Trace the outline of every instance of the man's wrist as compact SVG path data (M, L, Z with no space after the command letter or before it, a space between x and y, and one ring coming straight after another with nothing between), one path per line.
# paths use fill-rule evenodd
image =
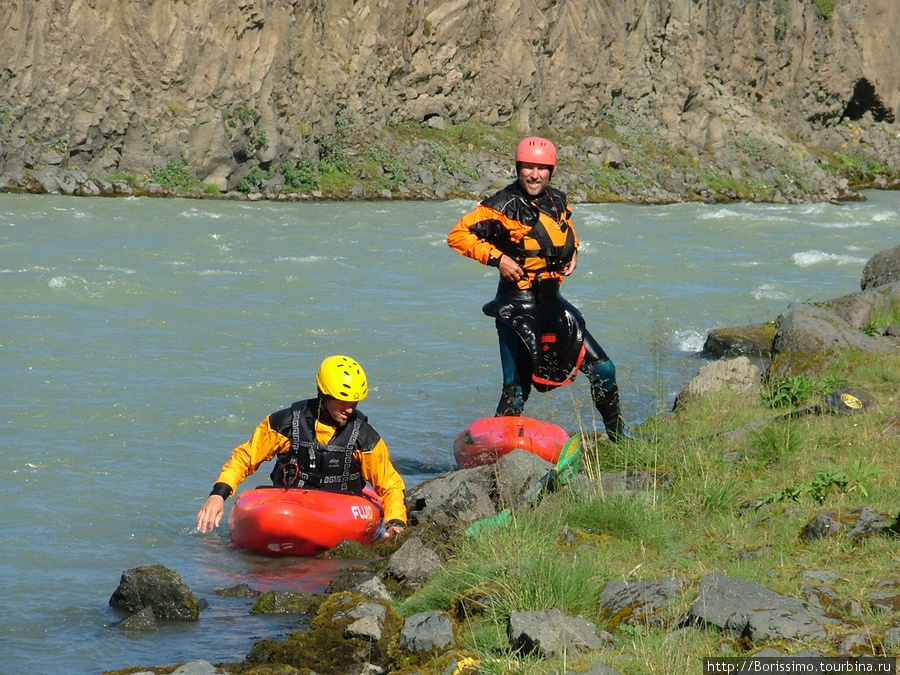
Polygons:
M232 494L232 490L231 486L226 483L222 482L218 482L214 484L213 488L209 494L209 496L217 495L222 497L224 501Z
M486 264L492 267L499 267L500 261L503 256L502 252L498 257L491 255L489 257Z

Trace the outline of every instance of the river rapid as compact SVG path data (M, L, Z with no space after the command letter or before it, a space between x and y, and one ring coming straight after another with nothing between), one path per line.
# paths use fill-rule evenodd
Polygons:
M474 418L491 415L499 395L499 362L493 322L480 312L496 287L496 272L449 250L444 236L473 202L285 203L143 198L97 199L0 194L0 376L5 392L0 400L3 545L0 549L0 673L93 673L135 665L158 665L199 658L214 662L241 660L256 639L281 636L295 625L295 618L248 617L246 601L223 599L214 590L245 583L261 590L320 590L340 563L255 557L231 549L226 527L206 536L195 532L194 518L227 456L268 413L313 394L315 370L326 355L345 353L362 362L372 390L361 408L385 439L408 486L453 468L452 439ZM562 291L584 314L589 328L616 363L625 416L630 424L670 411L674 396L703 363L698 354L711 328L772 320L793 301L824 300L858 291L863 266L874 253L899 244L900 192L868 192L866 201L843 204L575 205L573 216L582 245L578 268ZM139 637L125 635L114 625L122 618L107 603L124 570L154 563L173 569L208 606L196 625L171 625ZM525 413L574 430L595 424L585 379L571 386L531 397ZM266 483L266 466L244 486Z

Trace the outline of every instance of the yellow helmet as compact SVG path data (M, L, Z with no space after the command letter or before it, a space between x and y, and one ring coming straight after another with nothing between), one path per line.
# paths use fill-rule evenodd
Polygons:
M316 382L318 388L323 394L342 401L361 401L368 395L368 388L366 376L361 366L354 360L344 355L335 355L326 358L322 363L317 374Z

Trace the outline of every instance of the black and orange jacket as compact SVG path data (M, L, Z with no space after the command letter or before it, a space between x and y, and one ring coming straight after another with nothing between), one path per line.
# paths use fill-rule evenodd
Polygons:
M447 238L448 245L461 254L487 265L495 266L503 254L514 259L528 275L518 283L520 289L528 289L536 279L556 279L561 282L563 278L561 271L572 258L578 247L578 239L571 221L571 211L564 193L548 186L538 197L531 197L517 181L482 202L471 212L464 216L450 232Z
M284 453L290 452L292 447L292 408L287 408L270 415L258 425L250 439L233 450L230 459L224 464L216 482L213 492L227 497L227 487L233 493L241 482L257 471L262 463ZM383 439L373 430L361 437L371 439L372 443L360 443L358 449L352 454L360 466L362 477L371 484L381 499L384 507L384 521L399 520L406 523L405 490L404 481L391 463L388 449ZM316 441L327 445L336 434L338 428L316 419L314 423Z

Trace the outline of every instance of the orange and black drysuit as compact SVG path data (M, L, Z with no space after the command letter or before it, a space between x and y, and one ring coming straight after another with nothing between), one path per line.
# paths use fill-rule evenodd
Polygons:
M223 467L211 493L228 498L241 482L256 471L263 462L277 458L271 477L274 485L279 486L361 494L366 482L371 484L382 500L386 527L394 521L406 524L405 483L391 463L386 444L360 411L356 409L344 426L335 424L321 405L321 399L315 398L294 403L289 407L271 414L257 426L250 440L234 449L230 458Z
M581 313L559 293L564 276L563 271L573 258L580 243L571 222L571 212L565 193L547 186L538 197L530 196L517 181L480 203L473 211L465 215L448 234L448 245L459 253L489 266L497 267L503 254L516 261L526 274L517 284L501 278L494 299L483 307L484 314L494 317L499 339L504 384L496 415L521 415L533 384L540 392L570 383L581 369L590 381L592 398L611 438L625 431L620 414L614 364L587 330Z

